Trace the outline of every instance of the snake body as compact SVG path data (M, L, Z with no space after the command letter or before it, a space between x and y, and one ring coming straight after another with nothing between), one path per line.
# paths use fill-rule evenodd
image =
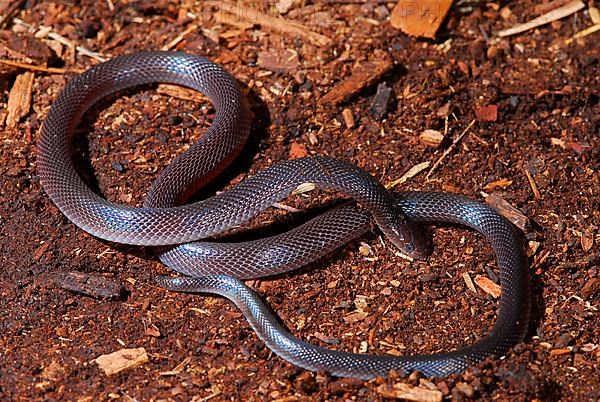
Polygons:
M229 298L240 308L261 339L276 353L292 363L311 370L325 370L335 375L365 378L386 375L391 368L405 374L417 369L429 376L443 376L460 371L489 356L501 354L524 337L529 320L530 302L527 266L516 231L508 222L489 207L460 196L441 193L390 193L366 172L349 163L326 157L310 157L281 162L262 171L223 193L193 204L181 205L193 191L217 175L242 149L250 127L249 112L236 82L225 70L204 58L179 52L143 52L116 58L93 67L69 82L54 102L44 122L38 144L38 174L45 191L62 212L80 228L102 239L134 245L155 246L161 260L174 269L193 277L157 278L158 283L172 290L216 293ZM393 244L414 257L427 256L429 245L418 223L427 222L447 222L465 225L481 232L491 243L497 255L502 291L497 321L491 332L474 345L446 354L404 357L359 355L320 348L296 339L284 329L258 296L238 280L276 274L297 268L327 253L368 230L371 217ZM152 186L142 208L136 208L112 203L95 194L80 178L71 160L70 145L73 133L83 114L98 100L121 89L157 82L177 84L197 90L208 96L215 108L216 114L212 126L200 140L163 170ZM244 243L215 243L198 240L222 233L251 219L307 181L320 188L341 191L361 205L349 204L335 208L287 233L275 237Z

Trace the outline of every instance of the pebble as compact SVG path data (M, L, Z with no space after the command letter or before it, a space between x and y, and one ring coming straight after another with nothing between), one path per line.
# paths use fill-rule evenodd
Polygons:
M111 164L112 169L120 173L122 173L125 171L125 167L121 163L117 161L113 161Z

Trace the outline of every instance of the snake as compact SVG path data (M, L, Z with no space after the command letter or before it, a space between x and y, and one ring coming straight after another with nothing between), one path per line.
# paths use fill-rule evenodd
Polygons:
M172 291L217 294L231 300L242 312L258 336L275 354L304 369L327 372L334 376L368 379L387 375L391 369L404 376L416 370L429 377L444 377L461 371L489 357L502 355L526 336L531 308L528 263L516 228L491 207L460 195L436 192L390 192L372 176L352 163L326 156L310 156L277 162L224 191L206 199L188 204L189 197L223 171L243 149L251 128L251 113L246 99L236 80L222 67L201 56L177 51L145 51L114 58L96 65L69 81L53 102L42 125L37 144L37 170L41 185L53 203L76 226L98 238L119 243L151 247L165 264L184 276L157 276L157 283ZM432 249L424 224L448 223L466 226L483 234L491 244L497 258L501 292L496 321L489 333L470 346L446 353L401 356L358 354L323 348L303 341L290 333L256 292L241 280L288 272L317 259L371 230L373 222L393 245L412 257L425 259ZM208 97L214 108L214 121L200 139L161 171L149 189L141 208L111 202L92 190L79 175L71 156L74 133L84 114L99 100L122 90L157 83L175 84L201 92ZM299 226L279 235L246 242L218 242L211 239L245 223L307 183L317 188L342 193L353 201L330 209Z

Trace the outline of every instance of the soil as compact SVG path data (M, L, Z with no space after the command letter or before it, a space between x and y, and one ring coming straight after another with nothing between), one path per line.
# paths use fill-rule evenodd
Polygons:
M390 27L388 20L393 3L307 3L283 16L332 39L329 45L320 45L296 35L238 21L228 25L194 2L87 1L75 2L21 2L11 15L35 27L46 26L75 44L109 57L165 46L194 23L187 11L199 16L200 27L187 33L173 48L215 59L236 77L248 95L255 122L250 143L224 177L204 193L223 189L277 161L304 154L328 155L354 162L385 184L397 179L418 163L437 161L450 146L450 152L426 180L426 170L395 189L450 191L483 201L486 193L499 196L530 219L523 234L530 255L534 314L528 337L503 358L486 361L455 377L427 381L416 376L362 381L334 378L294 367L268 351L232 303L217 297L171 293L153 284L156 273L169 273L148 250L103 242L78 229L62 215L41 188L36 171L36 136L54 98L74 74L99 62L51 39L36 39L12 18L0 39L3 59L67 69L66 73L34 72L32 107L14 128L6 127L1 133L0 239L0 394L4 400L382 400L381 385L400 383L434 388L450 399L594 401L600 399L599 250L599 60L598 33L566 44L565 40L592 24L586 10L557 22L507 38L498 38L494 33L537 16L534 1L500 3L459 2L453 6L436 40L412 38ZM464 277L486 276L497 281L493 253L484 238L466 229L445 226L434 230L435 252L425 261L406 262L376 231L293 274L250 282L294 334L321 346L357 352L408 354L435 353L470 344L490 330L498 302L478 287L469 290ZM167 95L150 85L104 101L90 113L78 131L74 155L86 180L110 200L139 206L156 174L209 127L214 111L209 104ZM337 105L317 103L364 62L393 61L386 73ZM124 348L145 348L150 360L137 367L106 376L94 359ZM65 283L65 276L75 281L91 274L90 288L104 281L116 286L115 296L73 293ZM306 210L340 199L339 194L314 192L284 200L287 205ZM279 229L289 227L289 213L273 208L250 225L258 228L275 221ZM16 75L24 70L7 68L2 76L2 101L5 106ZM444 133L443 143L432 147L419 138L426 128ZM376 87L383 82L391 89L391 101L381 103ZM347 127L342 110L349 108L356 125ZM455 146L451 144L473 119L477 121ZM368 314L353 322L350 314L359 307ZM276 13L263 2L251 6Z

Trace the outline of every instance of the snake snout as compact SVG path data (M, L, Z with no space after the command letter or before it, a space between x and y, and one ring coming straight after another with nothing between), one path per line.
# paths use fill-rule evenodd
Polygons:
M387 235L394 245L400 249L404 253L415 259L424 259L430 255L433 248L429 233L422 227L412 222L403 219L396 224L392 235Z

